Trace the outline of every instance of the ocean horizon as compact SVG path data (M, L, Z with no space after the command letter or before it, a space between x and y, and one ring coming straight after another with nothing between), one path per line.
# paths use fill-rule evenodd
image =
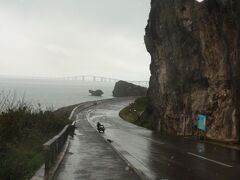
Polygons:
M49 108L58 109L58 108L83 102L112 98L112 93L115 83L113 82L99 82L89 81L67 80L40 79L29 79L7 78L0 78L0 96L16 96L16 100L20 99L24 99L24 101L29 102L34 106L38 106L39 103L43 109ZM94 90L100 89L105 93L100 97L90 96L89 89Z

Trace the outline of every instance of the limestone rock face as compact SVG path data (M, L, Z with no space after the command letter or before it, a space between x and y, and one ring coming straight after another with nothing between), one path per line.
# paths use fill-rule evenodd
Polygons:
M147 88L143 87L130 83L123 81L118 81L115 85L113 92L113 96L116 97L122 97L139 96L146 96Z
M152 0L148 24L146 28L145 42L147 49L151 56L151 74L150 85L148 93L150 100L151 117L154 121L154 126L158 130L166 133L177 134L192 134L193 121L197 113L201 113L207 115L207 137L220 140L230 140L234 141L238 139L240 131L239 125L240 115L240 10L240 0L206 0L200 3L194 0Z

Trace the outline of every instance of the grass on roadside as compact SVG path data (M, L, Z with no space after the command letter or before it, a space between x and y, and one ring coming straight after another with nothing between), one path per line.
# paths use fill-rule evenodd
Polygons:
M147 97L141 97L137 99L136 99L134 103L128 104L130 105L121 110L119 114L121 118L122 118L127 121L131 123L133 123L139 126L146 127L144 128L152 129L151 123L146 119L145 120L142 116L142 114L146 109L149 103L149 101Z
M61 131L64 126L70 122L66 117L58 116L54 111L50 110L43 111L40 109L35 109L25 103L20 103L18 102L10 107L6 108L0 112L0 180L10 180L14 179L23 180L30 179L36 171L43 164L44 160L44 156L41 145Z

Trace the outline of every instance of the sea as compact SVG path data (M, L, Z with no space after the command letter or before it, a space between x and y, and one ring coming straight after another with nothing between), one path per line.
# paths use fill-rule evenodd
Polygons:
M68 80L41 79L24 79L14 78L0 78L0 100L7 96L11 97L15 97L15 99L23 100L33 105L38 107L40 105L42 109L50 108L55 110L61 107L80 103L82 102L98 100L112 98L112 93L115 83L113 82L102 82L90 81ZM100 89L105 93L100 97L90 96L89 90L96 90Z

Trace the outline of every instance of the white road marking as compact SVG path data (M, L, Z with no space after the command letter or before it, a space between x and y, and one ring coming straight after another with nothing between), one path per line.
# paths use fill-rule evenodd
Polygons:
M202 159L215 163L223 166L231 168L232 167L234 166L232 166L227 164L217 161L210 159L207 158L193 153L189 152L188 153L188 154Z

